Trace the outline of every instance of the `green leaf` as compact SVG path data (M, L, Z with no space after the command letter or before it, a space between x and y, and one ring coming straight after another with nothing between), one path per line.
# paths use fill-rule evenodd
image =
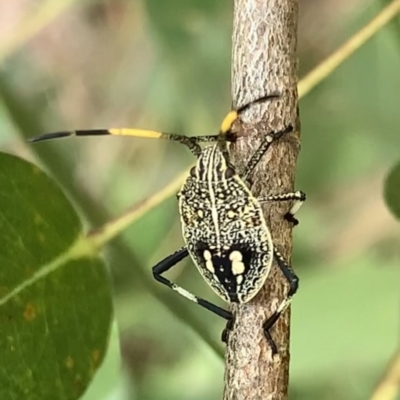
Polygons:
M94 254L82 233L82 226L76 213L59 188L42 172L35 166L12 155L0 154L0 258L0 352L1 356L0 379L0 399L51 400L77 399L83 393L103 359L107 346L112 314L109 279L104 264Z
M391 170L388 175L385 182L384 191L384 195L386 203L391 212L400 220L400 162L398 162Z

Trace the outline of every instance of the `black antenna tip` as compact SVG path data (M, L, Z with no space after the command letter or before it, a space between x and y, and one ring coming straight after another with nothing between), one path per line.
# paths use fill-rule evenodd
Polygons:
M50 133L26 139L31 143L36 142L45 141L54 139L59 138L68 137L74 134L73 132L58 132L54 133Z

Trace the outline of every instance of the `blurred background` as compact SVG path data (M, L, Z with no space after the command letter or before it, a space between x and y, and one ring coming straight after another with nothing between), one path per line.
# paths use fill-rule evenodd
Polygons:
M149 140L110 137L62 140L30 146L24 138L46 132L79 128L131 126L195 135L215 133L225 112L230 108L230 66L232 2L208 0L94 0L88 1L0 0L0 148L37 162L61 184L89 226L98 226L161 189L193 162L190 152L176 144ZM300 289L292 303L290 399L364 399L371 393L399 342L400 300L400 226L385 207L382 194L385 175L400 157L400 21L398 17L300 102L303 147L298 160L296 188L306 191L309 199L299 214L300 224L294 231L293 265L301 280ZM176 200L172 197L140 219L106 248L105 255L113 278L116 323L107 359L86 395L85 399L154 399L199 400L221 398L223 383L223 359L203 338L210 337L218 344L223 321L161 287L155 296L150 267L182 244ZM380 11L387 1L377 0L362 1L300 0L299 42L300 78L320 62ZM170 273L171 279L206 298L218 301L201 279L190 261ZM123 365L122 373L118 373L119 357Z

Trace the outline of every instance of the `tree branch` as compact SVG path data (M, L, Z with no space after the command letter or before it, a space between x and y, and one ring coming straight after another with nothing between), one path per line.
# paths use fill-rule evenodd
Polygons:
M236 144L233 155L237 165L243 164L251 156L263 137L267 132L280 130L291 124L295 127L295 132L285 136L265 155L252 178L253 182L252 192L256 195L283 193L292 191L294 184L295 163L299 146L298 132L299 128L297 104L297 73L296 40L298 7L297 0L235 0L234 11L233 56L232 77L234 106L239 106L266 94L279 93L282 97L269 103L253 107L246 114L246 118L239 128L239 137L245 137ZM263 290L250 303L238 306L233 305L232 310L236 318L234 328L230 334L226 353L225 400L282 399L287 397L289 363L289 312L285 312L271 332L278 347L278 354L273 357L269 346L263 335L262 325L266 318L275 311L278 304L286 295L288 288L275 262ZM271 229L274 242L286 259L290 261L291 247L291 225L282 218L288 209L288 204L272 204L265 208L265 217L268 225Z

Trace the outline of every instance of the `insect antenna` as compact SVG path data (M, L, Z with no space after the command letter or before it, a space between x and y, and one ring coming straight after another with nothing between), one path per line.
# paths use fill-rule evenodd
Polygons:
M191 137L175 134L166 133L158 131L129 128L112 128L110 129L97 129L85 130L63 131L44 134L27 140L31 142L38 142L73 136L102 136L106 135L119 136L126 136L143 138L162 139L180 142L187 147L197 157L201 154L201 149L197 142L204 141L211 141L213 136L207 136L203 138L202 136L196 137Z

